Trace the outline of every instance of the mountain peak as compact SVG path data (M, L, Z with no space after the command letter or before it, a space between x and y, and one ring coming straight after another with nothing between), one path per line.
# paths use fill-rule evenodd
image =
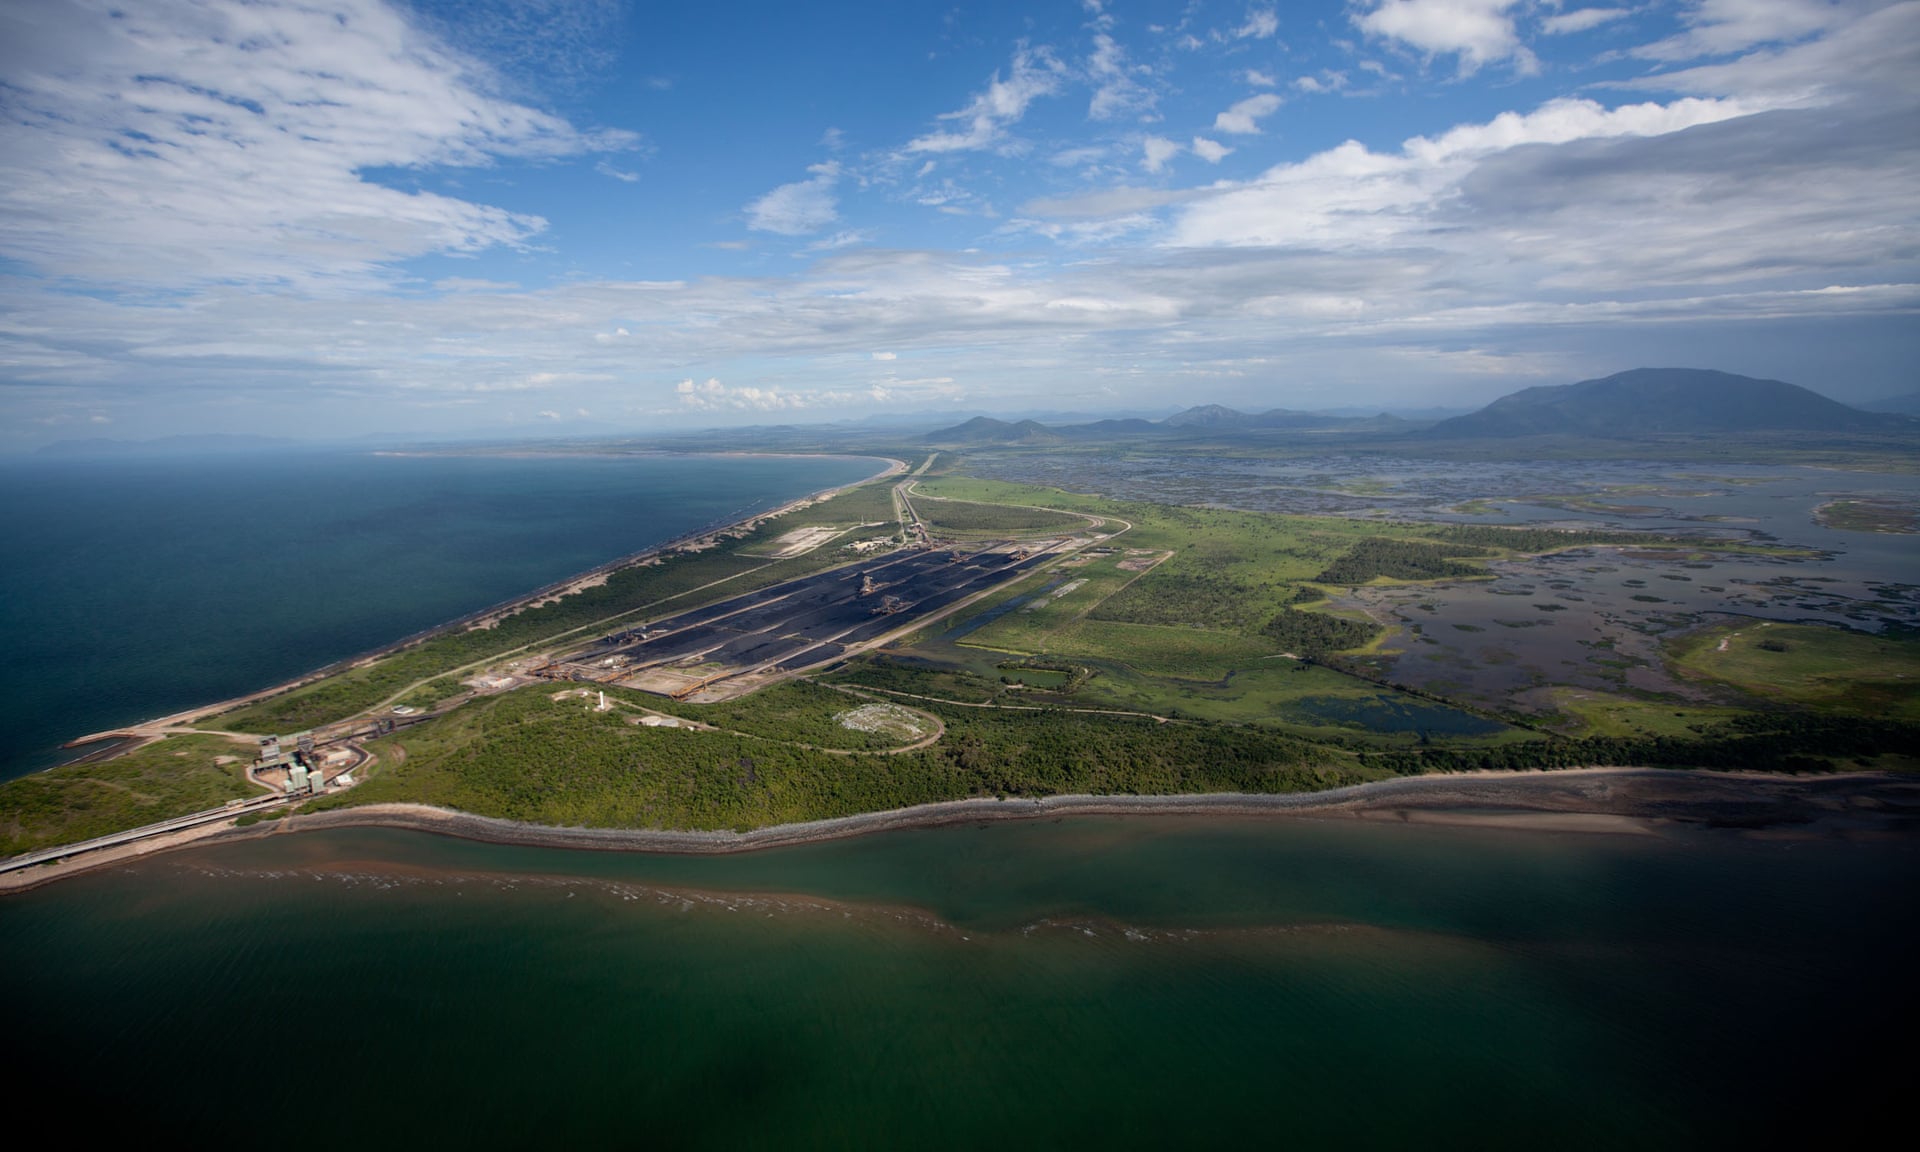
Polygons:
M1873 431L1898 426L1900 419L1863 412L1794 384L1705 369L1640 368L1573 384L1531 387L1500 398L1479 411L1441 422L1426 434L1434 437L1461 438L1566 435L1613 438L1666 434L1703 434L1758 431Z

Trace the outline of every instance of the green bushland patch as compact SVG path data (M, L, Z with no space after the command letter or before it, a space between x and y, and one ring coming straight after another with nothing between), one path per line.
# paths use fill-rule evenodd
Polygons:
M171 736L104 762L60 767L0 784L0 855L13 855L115 833L218 806L231 799L264 795L260 789L246 781L245 768L254 750L226 738L208 735ZM215 763L222 756L235 758L228 764Z
M1271 619L1262 630L1263 635L1279 646L1282 650L1300 655L1318 655L1364 646L1381 633L1380 627L1374 623L1320 613L1286 609Z
M1087 521L1080 516L1040 509L943 499L919 498L913 506L933 532L965 535L1028 534L1064 534L1087 528Z
M1757 697L1799 707L1920 721L1920 639L1908 635L1886 636L1833 627L1749 621L1708 628L1675 641L1669 648L1670 663L1683 674L1728 684Z
M291 809L287 807L281 807L264 811L254 810L243 814L234 821L235 827L248 827L267 820L279 820L290 814Z
M1552 726L1573 736L1665 736L1685 739L1696 737L1740 714L1736 709L1625 695L1584 688L1557 686L1546 690L1553 709L1561 719Z
M745 828L846 815L978 795L1046 795L1068 792L1165 794L1216 791L1298 791L1356 783L1385 773L1363 767L1351 753L1257 729L1034 711L985 710L927 704L948 726L948 737L932 748L894 756L833 755L721 733L635 727L614 713L596 713L532 687L485 699L381 742L405 747L406 757L350 791L312 802L314 809L394 800L439 804L482 815L567 826L706 829Z
M1896 534L1912 534L1920 531L1920 509L1911 503L1894 500L1864 499L1836 499L1817 508L1814 515L1816 522L1831 529Z
M1718 724L1700 726L1688 735L1595 735L1574 739L1559 738L1475 747L1428 747L1415 752L1388 752L1365 755L1366 763L1397 772L1548 769L1584 766L1642 766L1783 772L1825 772L1850 769L1859 762L1892 753L1906 753L1920 744L1920 726L1903 722L1801 713L1739 714Z
M692 704L624 689L607 689L609 698L656 711L771 740L810 744L823 748L853 750L883 750L911 742L920 737L896 738L883 731L860 731L844 727L837 717L862 701L809 680L791 680L772 685L735 700L712 704Z
M738 539L706 551L675 554L613 572L605 583L501 619L491 627L440 633L368 664L352 667L300 688L221 715L205 725L235 732L288 733L342 720L376 705L418 681L435 679L461 667L578 632L583 639L612 617L638 616L652 607L666 614L810 573L845 561L828 548L777 563L740 555L735 550L763 547L794 528L892 518L890 482L870 482L824 502L767 521ZM696 596L687 595L710 584L716 586ZM873 511L884 502L884 515Z
M971 703L989 702L1000 694L1001 687L995 680L967 668L937 667L906 662L890 656L877 654L864 657L829 675L827 679L834 683Z
M449 675L437 678L410 691L396 700L395 704L423 710L430 709L444 701L461 694L463 688L458 677Z
M1473 546L1387 538L1371 538L1360 541L1314 578L1317 583L1359 585L1381 577L1398 580L1421 581L1477 576L1485 573L1479 566L1460 562L1461 557L1484 557L1484 550Z

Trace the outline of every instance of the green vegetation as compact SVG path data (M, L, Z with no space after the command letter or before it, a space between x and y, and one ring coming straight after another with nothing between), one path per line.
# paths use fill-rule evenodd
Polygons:
M8 856L124 831L221 805L229 800L264 795L244 775L253 749L222 737L203 735L172 736L103 762L60 767L0 784L0 856Z
M750 734L773 740L808 744L827 749L882 750L909 743L881 732L864 732L843 727L834 716L857 707L866 701L810 681L790 681L773 685L736 700L713 704L691 704L632 691L608 689L608 696L653 711L678 716L723 729Z
M1909 636L1891 637L1822 626L1746 621L1698 632L1671 646L1670 661L1682 673L1728 685L1768 701L1803 708L1920 721L1920 640Z
M1282 651L1304 656L1322 656L1332 652L1361 647L1379 635L1381 628L1370 622L1285 608L1262 628L1262 633L1280 647Z
M1481 549L1470 546L1385 538L1368 538L1357 542L1341 557L1314 578L1317 583L1357 585L1382 577L1399 580L1420 581L1484 575L1483 570L1475 565L1459 563L1458 557L1485 555Z
M532 687L480 701L381 742L389 765L352 790L312 802L315 810L391 800L441 804L482 815L568 826L740 829L982 795L1046 795L1067 792L1166 794L1205 791L1293 791L1352 783L1384 773L1362 767L1351 754L1255 729L1207 725L1165 725L1127 718L926 706L948 725L948 737L932 749L894 756L836 755L723 733L636 727L614 713L597 713ZM392 745L404 746L406 757L393 765Z
M1080 517L1037 509L921 497L915 500L914 507L933 532L944 535L967 536L1046 535L1069 533L1086 529L1087 521Z
M1897 501L1873 499L1841 499L1824 504L1814 511L1816 521L1826 527L1839 530L1902 534L1920 533L1920 510L1909 504Z

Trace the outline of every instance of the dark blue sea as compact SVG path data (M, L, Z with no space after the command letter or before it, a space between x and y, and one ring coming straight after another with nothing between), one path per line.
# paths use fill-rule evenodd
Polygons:
M716 456L414 455L310 451L182 458L9 460L0 467L0 780L60 762L59 744L74 737L266 687L689 532L870 475L882 466L872 459Z

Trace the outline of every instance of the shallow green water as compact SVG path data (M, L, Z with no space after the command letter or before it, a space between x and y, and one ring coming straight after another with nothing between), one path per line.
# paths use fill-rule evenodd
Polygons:
M1831 1137L1883 1107L1898 1067L1865 1059L1865 1041L1913 1022L1911 905L1920 858L1913 844L1755 843L1716 833L1680 840L1287 820L1142 816L922 830L718 859L513 849L377 829L290 835L173 855L0 901L0 1024L14 1052L35 1054L11 1085L16 1101L75 1087L93 1101L74 1114L106 1126L163 1117L169 1129L297 1146L542 1145L954 1147L1204 1144L1529 1147L1752 1147L1812 1121Z

